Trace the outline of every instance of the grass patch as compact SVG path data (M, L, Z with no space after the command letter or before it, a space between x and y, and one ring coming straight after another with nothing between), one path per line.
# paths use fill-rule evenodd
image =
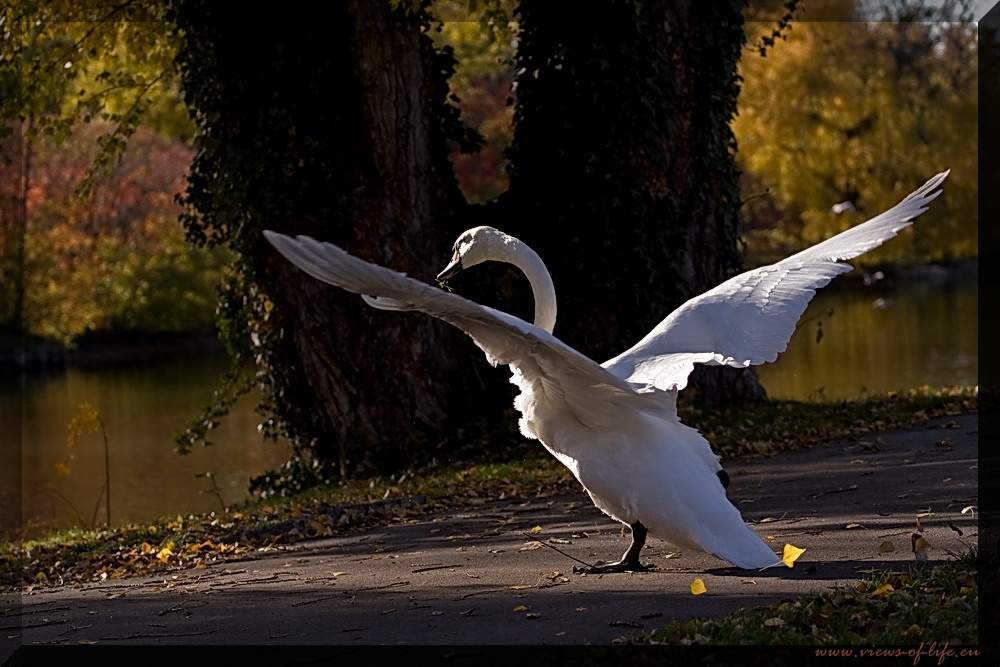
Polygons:
M580 490L572 475L536 442L508 445L502 449L482 440L473 450L492 453L487 463L439 463L399 475L362 480L341 480L292 497L275 497L208 514L167 517L155 521L94 530L70 530L51 533L40 539L0 541L0 591L29 591L33 588L143 575L183 568L203 568L212 563L246 557L257 549L400 521L407 521L429 511L480 504L491 500L539 498ZM714 412L691 405L681 405L681 419L701 429L719 453L727 458L768 454L873 431L909 426L931 418L975 412L978 408L978 388L924 389L856 400L827 403L772 401ZM416 503L397 502L409 498L420 499ZM500 435L496 439L508 444L510 438Z
M726 457L737 457L772 454L869 432L902 428L937 417L978 411L978 387L961 387L939 388L922 387L917 389L842 401L810 402L769 400L749 406L737 406L714 410L692 405L679 404L679 413L682 421L700 430L716 451Z
M639 637L619 638L616 643L700 645L757 644L780 645L878 645L911 644L966 645L979 643L978 624L980 589L980 572L994 593L997 570L997 558L995 550L985 558L976 547L954 561L928 568L913 567L903 571L878 571L854 585L767 606L745 609L718 618L677 621Z

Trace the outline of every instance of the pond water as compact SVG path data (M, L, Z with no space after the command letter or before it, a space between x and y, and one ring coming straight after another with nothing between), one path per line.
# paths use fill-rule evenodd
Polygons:
M213 447L198 447L185 456L175 453L172 438L209 400L227 361L219 356L188 356L164 362L94 369L70 368L57 374L29 375L21 388L9 377L0 382L0 425L4 462L16 461L16 448L21 447L21 479L16 479L17 465L4 465L0 520L7 529L19 523L17 495L20 491L21 513L27 525L54 526L89 525L96 513L98 524L105 518L100 493L104 478L103 446L100 434L82 435L70 461L66 427L82 403L89 402L100 412L109 438L111 477L111 510L113 522L150 520L159 516L216 510L246 499L249 479L286 461L288 445L266 441L257 433L256 396L245 396L212 435ZM959 280L931 274L893 285L884 280L868 288L855 287L821 290L803 317L787 351L774 363L758 368L762 382L772 397L808 400L854 398L866 393L921 387L978 384L978 284L975 275ZM56 471L59 463L68 464L69 475Z
M113 522L146 520L168 514L210 511L247 499L249 478L278 466L288 458L288 445L265 440L257 431L256 396L244 396L210 437L214 445L194 447L186 456L176 452L172 437L209 402L221 374L227 369L226 358L197 355L149 364L100 368L71 368L55 374L27 375L21 396L21 510L26 525L91 525L97 507L97 524L104 522L104 502L100 494L105 477L102 434L83 433L72 451L67 445L68 425L83 402L93 404L103 421L109 442L111 479L111 513ZM16 432L15 415L8 407L17 400L9 381L0 395L0 433ZM9 503L4 502L3 527L10 527ZM68 465L69 475L56 470L60 463Z
M978 384L978 280L976 275L950 276L930 267L908 280L893 284L883 281L866 288L860 284L820 291L807 308L787 349L776 362L758 367L758 376L771 397L804 400L843 399L857 398L871 392L880 393L923 386L953 386Z

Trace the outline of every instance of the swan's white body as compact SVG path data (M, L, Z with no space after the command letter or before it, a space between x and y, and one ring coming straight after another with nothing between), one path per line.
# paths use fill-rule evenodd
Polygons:
M634 528L641 523L651 534L680 546L703 550L743 568L764 568L782 562L745 522L727 497L718 475L722 466L706 440L695 430L678 421L675 396L685 385L695 363L744 367L772 361L784 350L797 322L816 290L852 267L842 262L879 246L909 224L938 194L948 171L934 177L887 212L775 264L741 274L679 307L632 348L599 366L552 335L556 309L551 279L537 255L518 240L486 226L467 231L457 240L450 270L492 259L517 264L530 279L536 298L535 325L350 255L341 248L306 237L293 238L265 230L265 237L287 258L313 277L362 295L368 304L385 310L419 310L453 324L471 336L493 364L510 364L514 383L522 390L515 402L524 436L536 438L577 477L597 506L608 515Z

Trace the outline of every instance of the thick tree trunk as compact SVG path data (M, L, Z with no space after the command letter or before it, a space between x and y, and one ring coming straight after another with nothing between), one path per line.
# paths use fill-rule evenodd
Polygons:
M351 0L327 9L323 30L278 22L257 28L228 20L210 3L188 0L181 4L182 26L189 34L183 69L203 120L203 141L187 196L209 220L197 220L191 228L231 235L227 242L251 260L234 297L251 315L251 336L272 430L295 441L305 466L333 473L397 469L446 438L448 421L467 409L475 374L466 370L482 356L457 330L420 314L375 312L355 296L312 279L279 256L259 235L264 228L331 241L360 257L429 281L446 263L457 229L452 221L464 204L447 159L448 144L440 114L447 92L445 73L419 20L393 11L388 1Z
M742 1L707 3L690 0L645 3L611 2L594 9L577 6L570 21L560 3L526 0L521 5L522 29L518 54L517 111L510 188L496 223L534 245L551 269L560 299L556 334L598 361L629 348L677 305L733 276L740 264L737 242L739 199L734 139L729 127L738 91L736 65L742 47ZM705 401L722 401L763 395L753 373L714 369L696 373L694 388Z
M346 2L349 48L334 65L343 69L343 77L354 94L341 97L335 104L348 105L347 118L334 130L335 150L344 151L332 161L337 167L327 187L342 200L342 226L337 234L325 219L288 227L336 242L365 259L429 281L445 263L456 230L448 223L461 200L443 152L444 146L432 112L437 106L429 41L416 23L393 20L386 2ZM313 454L321 461L336 461L341 475L359 468L392 468L412 458L416 450L438 442L455 403L470 348L459 345L457 332L427 316L374 312L356 296L316 283L272 252L267 252L263 275L283 315L281 323L288 335L279 355L300 369L310 396L305 398L321 424Z
M452 240L469 222L448 161L447 64L435 53L421 24L382 1L348 0L329 9L322 32L296 23L239 24L209 0L176 0L175 19L188 40L180 59L187 99L198 112L202 142L190 177L188 230L193 238L224 241L243 258L221 320L235 322L249 314L253 351L269 414L268 430L291 437L305 466L346 474L361 469L398 469L448 435L450 419L467 424L470 415L490 421L509 407L506 375L487 368L480 352L457 331L421 315L372 311L358 297L318 283L280 258L259 235L266 228L330 240L371 261L429 280L443 266ZM517 121L510 192L499 205L482 208L480 219L525 238L549 263L561 299L556 334L599 361L628 348L684 299L724 279L736 266L737 182L728 123L736 102L735 66L742 40L740 2L718 4L611 2L582 22L570 22L560 3L526 0L521 5ZM503 309L526 315L531 308L511 303L509 295L529 295L521 278L493 268L499 284L462 292L477 297L499 290Z

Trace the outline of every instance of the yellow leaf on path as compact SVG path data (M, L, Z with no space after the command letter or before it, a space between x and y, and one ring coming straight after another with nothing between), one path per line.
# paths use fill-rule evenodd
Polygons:
M532 528L531 528L529 532L533 534L542 532L542 529L540 525L537 525Z
M516 612L523 612L527 611L528 607L524 605L518 605L514 607L513 611Z
M164 563L167 563L169 557L175 554L169 547L165 547L157 552L156 558L160 560Z
M807 549L797 547L786 543L783 551L782 562L791 569L794 563Z
M879 549L880 553L889 553L895 551L895 547L891 541L886 540L880 544Z
M700 595L706 593L707 589L702 579L697 577L691 584L690 588L693 595Z

